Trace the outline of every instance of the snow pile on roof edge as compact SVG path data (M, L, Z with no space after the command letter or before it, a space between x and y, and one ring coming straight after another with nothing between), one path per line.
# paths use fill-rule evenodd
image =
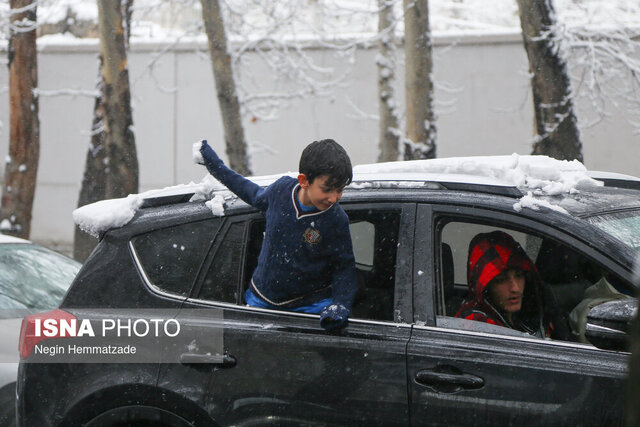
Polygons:
M447 158L393 162L365 165L358 165L354 167L354 173L370 174L383 173L410 173L453 174L489 178L518 188L525 191L530 191L535 195L555 195L575 192L582 188L604 185L588 176L587 170L583 164L576 160L570 161L563 161L544 156L522 156L515 153L509 156L486 156Z
M144 192L139 194L132 194L124 198L104 200L83 206L73 211L74 222L84 231L97 238L108 229L120 227L131 221L142 204L144 199L182 194L195 193L190 201L208 201L207 206L211 209L214 216L220 216L224 214L224 199L214 194L218 191L229 191L226 187L209 174L203 177L200 183L182 184ZM260 185L267 185L284 175L275 175L252 177L247 178ZM297 173L287 172L288 176L297 176Z
M368 165L359 165L354 168L354 173L368 174L387 173L409 173L454 174L470 177L483 178L490 178L502 184L519 188L525 195L516 202L513 207L519 213L524 207L536 210L543 207L567 214L566 210L547 201L536 198L535 196L553 196L567 193L571 194L576 193L581 189L603 186L603 182L591 178L585 166L577 160L570 161L553 159L547 156L522 156L514 153L510 156L484 156L434 159L384 163Z
M97 238L99 237L100 233L110 228L122 226L129 222L133 217L144 200L138 195L130 195L125 198L112 199L99 201L79 208L73 211L73 218L75 223L80 229Z
M206 191L206 186L202 184L198 184L191 183L167 187L161 189L149 191L137 194L131 194L124 198L110 199L95 202L81 207L74 210L72 215L74 222L80 229L97 238L103 232L111 228L115 228L120 227L128 223L133 218L145 199L150 198L192 193L198 193Z

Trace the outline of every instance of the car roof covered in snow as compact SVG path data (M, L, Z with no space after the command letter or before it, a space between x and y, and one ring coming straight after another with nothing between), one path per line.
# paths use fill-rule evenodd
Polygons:
M15 237L7 235L0 233L0 244L5 244L26 243L31 243L30 241Z
M543 156L522 156L515 154L508 156L485 156L390 162L355 166L353 181L347 188L346 200L360 194L369 198L372 192L366 190L375 190L376 197L386 198L384 190L406 189L402 194L414 194L423 190L445 190L502 196L506 196L500 203L511 203L516 211L528 208L535 210L544 207L571 215L586 216L597 213L621 209L640 208L640 199L636 190L625 190L617 188L604 189L604 185L640 189L640 178L614 173L588 171L583 164L577 161L562 161ZM97 237L108 229L120 227L131 221L140 209L161 208L186 202L205 201L213 215L222 215L228 208L237 204L227 188L207 173L200 183L192 183L131 195L125 198L100 201L77 209L73 214L75 222L84 230ZM297 171L274 175L247 177L259 185L267 186L282 176L298 177Z

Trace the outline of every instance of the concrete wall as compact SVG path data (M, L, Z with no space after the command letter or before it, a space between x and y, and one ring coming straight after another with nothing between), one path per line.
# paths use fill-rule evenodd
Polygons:
M436 39L435 79L438 114L438 157L519 153L528 155L533 131L533 113L527 75L528 66L519 34ZM134 44L128 60L133 91L135 133L140 165L141 191L199 180L205 175L204 169L191 162L191 143L206 137L218 152L224 153L223 135L208 53L204 44L181 44L159 58L156 53L166 46ZM358 118L350 102L368 114L377 114L375 49L358 50L348 84L338 89L332 97L301 101L279 113L279 119L270 121L245 121L246 134L251 146L251 163L255 175L268 174L297 169L298 158L303 147L314 139L332 137L345 146L355 164L375 162L377 155L377 121ZM92 115L93 97L80 95L43 95L40 100L41 153L31 238L40 241L71 242L73 234L71 213L76 206L84 166ZM640 165L635 154L639 139L622 112L583 132L585 162L588 168L640 175ZM97 43L74 45L40 45L39 64L39 87L44 92L68 89L92 91L97 77ZM0 101L0 156L8 152L8 69L0 68ZM347 66L331 52L318 49L310 53L316 62L340 70ZM257 60L251 61L254 76L268 76L270 71ZM0 167L0 180L4 176L2 163Z

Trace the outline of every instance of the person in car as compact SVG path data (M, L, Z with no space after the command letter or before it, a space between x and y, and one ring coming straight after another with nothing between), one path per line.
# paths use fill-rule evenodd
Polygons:
M560 339L568 339L568 329L563 319L559 316L550 294L545 292L536 267L519 244L507 233L500 231L481 233L473 238L469 246L467 273L469 296L458 312L456 317L489 323L514 329L539 337L549 337Z
M244 295L245 301L249 306L313 313L320 313L321 326L328 330L341 326L346 322L358 287L348 217L339 203L344 187L352 181L352 164L346 152L335 140L327 139L311 143L302 152L297 179L284 175L265 189L228 168L205 140L201 142L200 153L209 172L245 202L264 212L266 221L264 238L256 267L249 287Z

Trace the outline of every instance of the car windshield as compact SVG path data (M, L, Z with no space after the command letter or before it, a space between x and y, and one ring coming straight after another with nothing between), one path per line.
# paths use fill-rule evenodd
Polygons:
M631 211L619 212L595 216L587 218L587 221L593 224L637 251L640 252L640 209Z
M33 244L12 244L0 244L0 309L30 309L45 310L52 309L58 306L81 265L73 260L50 250Z

